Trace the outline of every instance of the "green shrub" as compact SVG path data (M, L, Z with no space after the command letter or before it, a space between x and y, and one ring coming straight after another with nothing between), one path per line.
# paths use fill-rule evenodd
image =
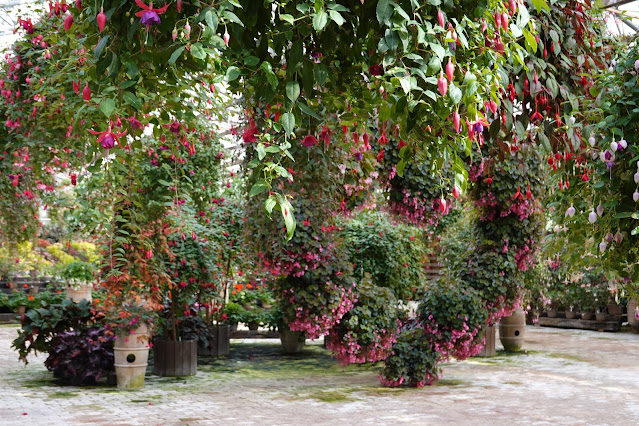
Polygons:
M423 288L427 282L426 277L425 264L428 257L432 252L423 231L414 226L393 222L386 214L379 212L364 212L350 220L346 220L342 225L342 234L344 238L344 245L348 249L350 261L354 264L353 272L355 277L361 282L365 274L369 274L374 285L391 289L397 298L404 300L412 299L415 292Z

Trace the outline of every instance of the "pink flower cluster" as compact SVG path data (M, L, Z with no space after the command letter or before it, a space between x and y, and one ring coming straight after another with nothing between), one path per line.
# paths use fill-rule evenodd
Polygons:
M429 322L425 322L423 326L424 332L429 336L435 351L441 354L443 362L451 358L462 360L466 359L481 352L485 344L485 340L479 342L476 337L482 328L477 328L471 329L467 323L467 318L465 318L461 329L452 329L445 327L440 327L431 315L428 319ZM450 333L450 338L444 336L445 332Z
M340 338L337 326L332 328L329 334L329 339L326 345L327 349L333 351L335 357L340 365L344 366L355 363L376 362L386 359L390 353L390 349L397 339L394 333L384 330L376 330L373 332L374 336L374 342L363 348L358 342L352 331L350 331L344 336Z
M330 329L341 320L345 313L352 309L357 300L353 292L352 288L341 288L334 284L327 282L327 286L332 286L334 291L338 293L338 303L330 303L326 306L324 313L311 313L311 311L305 302L298 300L293 289L286 290L283 298L287 298L289 303L296 307L296 318L287 324L291 331L299 331L305 333L306 337L313 340L329 333Z

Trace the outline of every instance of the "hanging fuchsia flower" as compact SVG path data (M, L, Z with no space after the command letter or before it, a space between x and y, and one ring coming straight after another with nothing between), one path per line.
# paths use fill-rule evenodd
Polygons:
M101 144L102 147L107 150L112 149L115 145L116 141L122 148L119 139L127 134L126 129L123 133L118 133L112 132L112 127L110 124L105 132L97 132L93 130L89 129L89 133L96 135L100 135L97 140L97 143Z
M302 140L302 145L306 147L310 147L317 144L317 139L313 136L309 134Z
M140 0L135 0L136 4L143 10L137 12L135 15L141 18L140 23L148 28L152 25L160 24L161 21L159 15L165 13L169 5L168 4L158 9L154 9L152 1L148 6Z

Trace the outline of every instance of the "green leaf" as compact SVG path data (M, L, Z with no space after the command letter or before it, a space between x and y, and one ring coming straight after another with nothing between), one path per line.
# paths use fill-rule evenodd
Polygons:
M265 201L264 207L267 213L269 218L271 217L272 211L275 206L277 202L276 198L272 195Z
M450 97L454 104L458 104L461 100L462 96L462 92L458 87L451 83L449 88L448 91Z
M94 52L96 61L100 57L108 41L109 37L109 35L105 35L98 43L96 47Z
M323 64L319 64L314 67L314 73L315 79L318 85L322 87L323 87L326 81L328 73L325 65Z
M328 14L323 10L322 10L315 14L313 18L313 27L317 33L323 30L326 25L328 21Z
M293 133L293 129L295 128L295 116L291 113L289 112L282 114L281 119L282 125L287 135Z
M105 99L100 102L99 110L108 118L109 118L115 108L115 104L114 100L110 99Z
M130 92L127 91L123 93L123 98L126 104L130 105L136 109L138 110L142 108L142 104L139 98L134 94Z
M234 66L230 66L232 67L229 67L226 74L226 78L228 82L231 82L238 78L241 73L241 71L238 67Z
M295 102L299 96L300 94L300 90L299 83L296 81L290 81L286 83L286 94L289 99L293 102Z
M403 177L404 167L405 169L406 163L403 159L399 161L396 167L396 172L398 176Z
M260 179L251 187L249 194L250 198L261 193L267 190L268 186L264 180Z
M287 231L286 238L287 241L291 239L294 233L296 226L296 222L295 218L293 214L293 208L289 201L285 198L278 196L278 203L283 216Z
M320 120L320 117L308 106L301 102L300 101L297 105L301 111L305 114L313 117L317 119L318 120Z
M535 38L529 30L523 29L523 31L527 47L535 53L537 52L537 43Z
M233 12L227 10L223 12L223 15L230 21L235 23L243 27L244 27L244 24L242 22Z
M258 158L260 161L263 160L266 155L264 144L260 143L256 146L256 151L258 155Z
M546 1L544 0L532 0L532 2L538 13L539 11L540 13L541 9L545 9L548 12L550 12L550 9Z
M380 25L384 25L384 24L388 25L393 13L394 7L394 3L390 0L381 0L377 3L376 12L377 19Z
M211 29L213 33L217 32L218 22L218 18L217 14L213 8L208 8L205 12L204 14L204 18L207 24Z
M257 66L259 62L259 58L255 56L249 56L244 59L244 64L251 67Z
M288 14L280 14L279 16L280 20L290 23L292 26L294 23L294 18L292 15Z
M180 46L173 52L169 59L168 63L171 65L175 64L175 63L185 49L185 46Z
M334 10L329 10L329 12L328 12L331 18L338 26L342 26L342 25L345 21L345 20L340 13Z
M206 58L206 53L202 47L201 43L197 42L192 45L190 50L193 57L202 60Z
M431 48L435 54L439 57L440 61L444 59L445 55L445 50L441 45L437 43L432 42L430 43L429 43Z

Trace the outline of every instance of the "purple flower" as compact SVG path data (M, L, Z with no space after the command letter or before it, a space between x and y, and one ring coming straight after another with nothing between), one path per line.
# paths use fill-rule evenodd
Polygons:
M108 150L113 148L115 144L115 140L111 133L107 133L102 140L101 144L103 148Z
M358 152L354 154L354 157L356 161L361 162L363 158L363 154L359 152Z
M454 42L449 42L449 48L453 51L457 50L456 49L456 43Z
M482 133L484 129L484 126L480 123L479 122L474 125L474 131L478 133Z
M142 14L140 22L148 28L152 25L155 25L160 24L161 21L159 15L155 12L151 10L147 10Z

